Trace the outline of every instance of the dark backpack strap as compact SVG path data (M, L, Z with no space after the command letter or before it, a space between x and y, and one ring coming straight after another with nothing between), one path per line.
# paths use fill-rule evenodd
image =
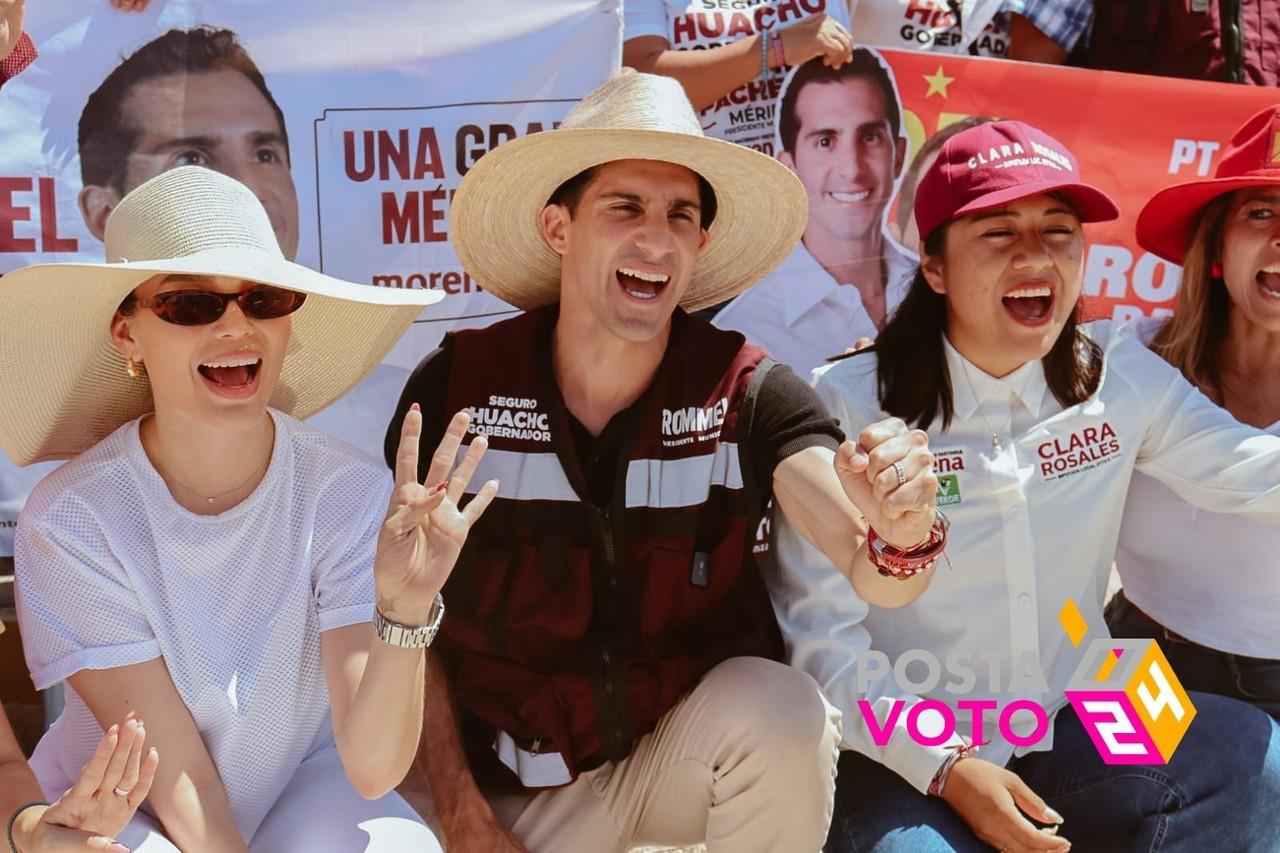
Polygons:
M779 363L767 356L758 363L749 381L739 413L739 423L737 433L739 437L738 447L739 463L742 477L744 500L752 523L749 535L753 536L760 518L764 511L763 500L764 494L756 480L750 448L751 432L754 422L755 407L759 392L767 375Z

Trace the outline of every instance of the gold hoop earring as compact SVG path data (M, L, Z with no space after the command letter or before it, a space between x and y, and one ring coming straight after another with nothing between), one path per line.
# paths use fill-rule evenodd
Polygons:
M125 370L128 376L132 379L138 379L142 374L140 365L131 358L126 360Z

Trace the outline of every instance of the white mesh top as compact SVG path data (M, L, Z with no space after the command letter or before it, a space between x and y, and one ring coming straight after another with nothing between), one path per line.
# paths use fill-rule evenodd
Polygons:
M110 669L162 657L223 781L239 830L249 840L305 756L333 739L319 640L322 631L370 620L374 606L372 567L376 538L393 484L387 468L351 447L272 410L277 435L267 473L252 495L218 516L197 516L177 504L144 452L134 420L40 482L20 517L15 538L18 613L32 679L41 690L83 669ZM65 710L38 746L31 763L47 794L64 791L90 756L102 730L79 697L68 686Z

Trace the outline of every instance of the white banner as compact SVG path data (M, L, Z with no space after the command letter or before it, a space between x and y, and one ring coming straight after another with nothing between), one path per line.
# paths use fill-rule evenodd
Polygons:
M101 224L118 197L156 173L182 163L202 163L243 180L263 199L286 253L328 273L369 285L442 288L448 297L428 310L378 371L346 398L312 420L314 424L380 456L383 432L409 369L454 326L483 326L515 310L488 294L462 270L448 242L448 203L460 179L480 155L506 140L554 127L571 106L619 67L622 41L621 0L362 0L153 0L145 14L118 12L105 0L61 0L28 5L26 25L40 56L0 92L0 273L37 261L101 260ZM27 491L51 466L16 470L5 461L0 468L0 554L11 553L12 526ZM196 37L173 33L207 27Z

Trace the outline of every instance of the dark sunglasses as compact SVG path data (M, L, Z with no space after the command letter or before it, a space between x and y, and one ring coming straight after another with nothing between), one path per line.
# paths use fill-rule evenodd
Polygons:
M159 318L170 323L187 326L205 325L215 322L224 314L229 303L234 300L246 317L262 320L284 317L296 311L306 301L305 293L264 285L257 285L238 293L225 293L203 290L182 290L160 293L148 300L134 301L133 306L151 309Z

